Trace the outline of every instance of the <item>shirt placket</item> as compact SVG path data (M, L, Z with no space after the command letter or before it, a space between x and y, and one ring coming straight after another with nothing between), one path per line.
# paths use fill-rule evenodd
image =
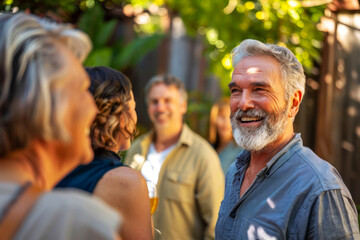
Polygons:
M229 214L230 218L234 219L233 223L234 225L237 220L242 217L241 216L237 216L242 203L246 200L251 193L256 189L256 187L260 185L264 178L264 172L266 171L266 167L260 171L257 175L253 182L243 195L240 198L240 191L241 185L244 175L245 174L241 174L241 178L240 176L235 180L237 184L236 191L234 191L233 200L236 196L237 201L233 204ZM245 171L245 170L246 169L242 170Z

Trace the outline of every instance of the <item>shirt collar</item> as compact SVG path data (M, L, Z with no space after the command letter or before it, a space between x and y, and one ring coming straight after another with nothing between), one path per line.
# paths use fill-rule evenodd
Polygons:
M266 165L264 174L265 176L269 176L274 173L277 169L287 161L293 153L295 151L288 151L295 145L303 145L300 133L297 133L292 140L279 151Z
M182 127L182 128L179 140L178 141L175 146L179 146L184 145L189 146L193 144L192 131L188 126L188 125L184 123ZM145 138L143 144L149 147L154 138L155 134L155 130L153 129L152 129Z
M180 145L184 145L189 146L193 144L193 138L191 137L192 133L191 129L184 123L183 126L179 140L177 144L178 146Z
M239 170L245 165L248 165L250 161L250 151L246 150L242 150L244 151L241 151L239 155L237 156L235 164L238 171Z

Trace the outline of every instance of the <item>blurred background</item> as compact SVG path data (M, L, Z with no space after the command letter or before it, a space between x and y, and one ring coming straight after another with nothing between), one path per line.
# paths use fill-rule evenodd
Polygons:
M26 11L59 22L69 22L89 34L93 43L93 50L85 62L86 66L108 66L124 72L131 80L136 101L140 133L147 131L151 126L147 115L143 89L147 81L156 74L167 73L174 75L183 80L190 94L188 111L185 121L202 136L207 137L209 112L212 104L221 97L230 95L227 85L230 81L232 68L229 56L232 49L244 39L251 38L265 42L283 45L291 49L304 67L307 76L306 93L299 113L295 121L295 129L302 134L304 144L312 149L321 157L333 164L339 171L350 190L356 203L360 205L360 36L360 9L358 0L317 0L313 1L275 0L151 0L34 0L30 1L2 0L0 10L9 12Z

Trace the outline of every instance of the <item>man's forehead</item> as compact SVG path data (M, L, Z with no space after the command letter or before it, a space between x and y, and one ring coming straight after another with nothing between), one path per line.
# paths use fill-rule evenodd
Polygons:
M172 92L176 91L179 92L178 88L174 85L167 85L164 83L157 83L155 84L150 88L149 93L153 91L160 91L161 88L161 92Z
M174 85L166 85L162 83L160 83L151 87L149 91L149 98L171 98L177 98L179 93L179 92L178 88Z
M236 75L253 75L266 72L267 69L262 68L258 66L248 66L238 65L234 70L232 74L233 76Z
M232 74L232 81L235 79L239 80L245 78L249 80L265 79L272 78L280 78L280 67L277 61L272 57L266 56L263 58L258 58L258 57L251 59L244 58L236 65Z
M237 64L234 69L234 73L244 71L250 73L255 73L260 72L269 68L279 67L279 63L278 62L274 57L265 55L263 56L250 56L242 58Z

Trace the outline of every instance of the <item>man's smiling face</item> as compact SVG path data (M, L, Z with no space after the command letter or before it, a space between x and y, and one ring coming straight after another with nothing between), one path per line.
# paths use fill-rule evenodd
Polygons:
M233 130L233 134L237 144L245 149L252 151L259 151L280 137L283 133L289 120L287 117L288 109L288 105L285 99L285 87L281 79L279 63L272 57L268 56L252 56L243 58L235 67L229 87L231 92L230 102L231 112L231 121Z

